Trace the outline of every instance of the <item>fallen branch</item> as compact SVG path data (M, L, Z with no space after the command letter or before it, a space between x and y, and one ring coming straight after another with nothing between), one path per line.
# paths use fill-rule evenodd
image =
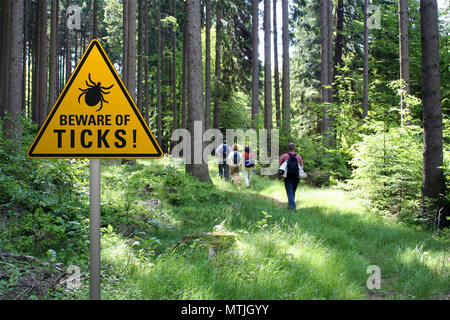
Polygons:
M66 271L54 265L52 265L46 262L42 261L35 257L28 255L21 254L17 254L3 250L1 252L2 256L4 256L19 260L26 260L30 262L34 262L39 264L43 266L49 266L61 272L65 272Z

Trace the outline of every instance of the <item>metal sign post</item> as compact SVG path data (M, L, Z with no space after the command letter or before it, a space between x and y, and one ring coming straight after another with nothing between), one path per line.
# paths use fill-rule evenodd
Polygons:
M90 300L100 300L100 159L91 159L90 162L90 243Z

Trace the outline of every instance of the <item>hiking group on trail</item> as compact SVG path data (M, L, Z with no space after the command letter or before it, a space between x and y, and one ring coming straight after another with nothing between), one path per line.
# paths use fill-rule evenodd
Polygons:
M240 175L240 169L242 165L243 174L246 188L250 188L250 179L251 173L254 169L255 163L254 154L250 152L250 147L246 145L244 153L240 154L238 145L235 143L231 149L226 143L226 140L224 139L222 144L216 149L216 155L218 160L219 170L219 176L227 180L231 177L232 181L239 186L241 184Z
M218 146L215 152L218 161L219 177L228 180L231 174L231 180L235 185L241 185L240 170L242 169L245 185L248 189L250 186L250 181L251 173L255 171L255 159L254 154L250 152L250 147L245 145L244 152L240 155L238 145L234 144L232 148L228 146L225 138L222 144ZM279 173L284 179L285 188L288 200L288 209L296 211L295 195L300 178L306 177L306 174L303 170L304 164L301 156L295 153L296 145L292 142L287 145L288 152L282 155L279 160Z

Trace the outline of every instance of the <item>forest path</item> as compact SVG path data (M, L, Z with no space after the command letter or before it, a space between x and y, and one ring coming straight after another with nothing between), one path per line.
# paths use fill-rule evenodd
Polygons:
M353 198L348 192L330 188L312 188L300 183L296 194L297 212L288 211L283 181L252 175L251 188L237 187L219 178L216 165L209 165L213 186L200 183L186 177L181 167L178 173L168 164L161 162L159 170L153 164L133 173L136 183L142 186L142 177L153 183L152 188L164 197L158 212L173 223L173 227L157 229L148 233L149 240L158 239L157 254L145 256L134 261L123 257L136 256L128 243L112 234L102 242L102 260L115 265L122 271L127 262L127 286L144 299L288 299L292 300L311 299L431 299L449 294L447 241L435 237L429 232L419 230L395 221L392 217L384 217L371 211L362 200ZM235 247L222 251L217 249L214 260L209 259L208 247L198 241L172 250L168 250L185 235L204 234L219 229L237 235L238 241ZM368 273L369 266L378 266L381 289L368 288L367 283L372 274Z

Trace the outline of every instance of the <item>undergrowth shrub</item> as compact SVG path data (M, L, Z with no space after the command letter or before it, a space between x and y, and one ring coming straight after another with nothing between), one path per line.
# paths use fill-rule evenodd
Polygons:
M374 207L379 210L397 215L401 218L412 219L418 212L421 192L422 174L422 141L421 128L409 126L402 128L392 128L387 131L381 130L374 134L364 136L362 141L353 147L353 158L350 163L354 166L352 178L350 184L362 198L369 199Z
M304 163L304 169L308 176L305 181L310 185L315 186L327 186L332 185L339 181L345 180L351 177L351 171L348 164L351 158L348 150L341 148L323 148L324 143L320 138L310 137L304 137L296 143L297 148L295 152L301 155Z
M0 136L0 217L3 223L0 239L0 245L6 249L41 255L49 249L63 248L69 239L72 248L83 247L83 220L89 211L85 201L88 191L87 160L76 160L30 159L26 158L26 152L36 133L36 126L28 119L23 119L23 127L22 144L18 145L13 141L4 138L3 132Z

